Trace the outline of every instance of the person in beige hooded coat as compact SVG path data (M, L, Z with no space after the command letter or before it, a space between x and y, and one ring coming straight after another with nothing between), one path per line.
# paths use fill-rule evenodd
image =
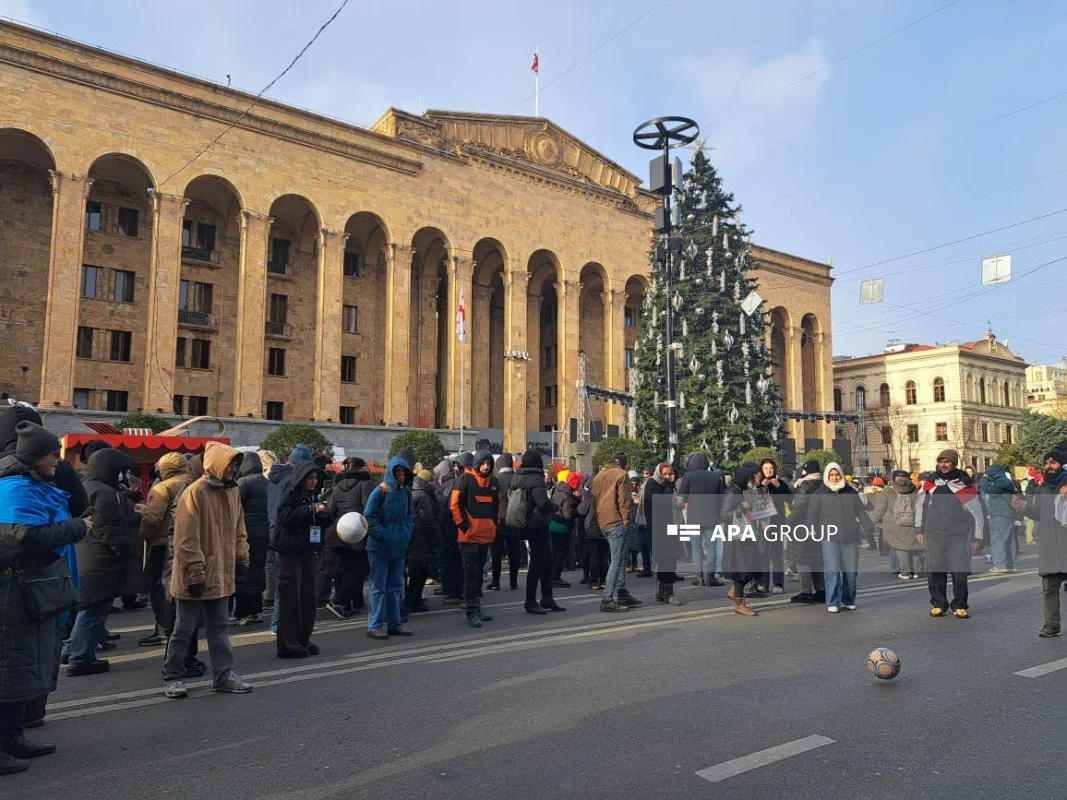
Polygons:
M140 537L148 546L147 567L150 600L155 620L155 627L152 634L139 640L139 646L156 646L165 644L174 624L173 605L167 595L164 579L169 553L168 548L173 531L178 497L193 479L186 460L182 454L174 452L163 455L157 462L156 469L160 481L152 487L141 516Z
M241 453L226 445L209 441L204 452L204 475L189 485L179 498L174 527L174 561L171 574L170 592L177 602L176 622L169 641L163 671L166 696L177 699L188 695L182 680L185 673L184 661L191 636L198 627L205 628L214 676L214 691L243 694L254 688L241 680L233 670L233 656L228 633L228 599L235 591L235 570L247 569L249 553L238 487L234 479L241 460Z

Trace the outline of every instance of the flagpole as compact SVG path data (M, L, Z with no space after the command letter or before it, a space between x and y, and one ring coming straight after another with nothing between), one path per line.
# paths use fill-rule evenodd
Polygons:
M465 344L461 339L460 346L460 383L459 400L460 404L459 413L459 450L463 451L464 425L464 411L465 407L464 400L464 354Z

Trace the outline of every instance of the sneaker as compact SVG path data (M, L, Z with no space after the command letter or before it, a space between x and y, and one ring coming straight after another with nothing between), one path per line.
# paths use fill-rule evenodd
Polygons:
M392 636L403 636L405 637L413 635L413 631L402 623L401 625L390 628L387 629L387 635Z
M720 575L716 575L707 579L707 586L721 586L725 585L725 581Z
M993 575L999 575L1010 574L1010 570L1003 568L993 567L988 570L988 574Z
M756 591L765 595L768 591L767 586L759 584L756 587Z
M600 602L600 611L605 612L626 612L630 609L628 607L619 603L608 600Z
M186 687L182 679L166 682L164 689L164 694L167 698L174 699L179 699L186 698L188 694Z
M822 591L817 591L813 594L813 598L816 603L824 603L826 599L826 594L824 590Z
M194 659L193 661L184 663L184 667L185 671L184 676L187 679L192 679L201 677L206 674L207 668L206 663L198 659Z
M246 617L238 618L231 624L242 627L262 623L262 617L255 615L251 615Z
M642 605L643 601L627 593L628 594L620 594L617 602L628 607L634 607Z
M774 586L772 590L772 594L776 595L783 594L784 592L784 588L780 586Z
M167 637L158 633L143 638L137 641L137 645L142 647L161 646L167 644Z
M790 568L785 571L785 575L788 580L794 582L799 581L799 576L794 570Z
M98 652L109 652L114 651L118 649L118 645L108 641L103 641L98 644L97 649Z
M104 637L105 641L111 642L120 640L122 637L120 633L114 633L110 631L105 629L105 635Z
M686 603L680 598L672 595L668 597L666 602L670 605L675 606L682 606Z
M70 677L100 674L108 672L110 665L108 661L103 659L95 659L85 664L80 664L68 665L66 669L66 675Z
M1044 625L1038 633L1038 636L1042 638L1055 638L1062 635L1060 628L1048 625Z
M580 586L581 585L589 585L590 583L588 576L583 576L579 581Z
M367 637L378 640L388 640L388 633L383 629L378 629L372 629L367 631Z
M930 610L930 616L935 617L941 617L946 615L947 609L939 607L932 607Z
M911 572L910 576L912 580L916 580L920 579L920 574L916 572Z
M953 611L954 616L961 619L969 619L969 613L967 609L962 608L958 608Z
M836 606L828 606L826 610L830 613L838 613L840 609Z
M486 588L487 590L498 591L501 589L500 584L495 582L490 582Z
M857 609L857 606L854 604L847 604L843 607L848 610L853 611Z
M348 616L343 606L340 605L333 602L328 602L325 609L337 618L342 620L347 619Z
M898 580L908 581L912 579L911 573L902 572L897 574Z
M213 688L214 692L240 694L253 692L254 686L240 679L237 674L231 671L227 677L220 683L216 684Z
M481 616L477 614L475 614L468 617L467 621L470 626L474 628L482 628L483 622Z

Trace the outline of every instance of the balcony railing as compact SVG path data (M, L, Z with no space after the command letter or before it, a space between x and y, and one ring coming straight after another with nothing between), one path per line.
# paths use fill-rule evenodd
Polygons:
M182 247L182 258L185 260L210 263L215 263L217 259L216 254L214 250L184 245Z
M289 275L288 262L281 262L272 260L268 262L267 268L268 274L279 275Z
M267 336L282 338L289 338L290 334L290 327L288 324L281 322L266 321L265 326L265 332Z
M197 311L179 310L178 315L178 319L179 325L215 329L215 324L213 314L209 312Z

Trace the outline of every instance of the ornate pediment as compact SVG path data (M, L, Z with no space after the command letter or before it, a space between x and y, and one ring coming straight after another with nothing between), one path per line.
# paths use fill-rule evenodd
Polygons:
M390 109L372 128L389 136L414 140L440 149L473 148L526 163L632 197L637 195L640 181L637 177L584 143L551 121L536 117L494 115L428 110L420 117L395 109Z

